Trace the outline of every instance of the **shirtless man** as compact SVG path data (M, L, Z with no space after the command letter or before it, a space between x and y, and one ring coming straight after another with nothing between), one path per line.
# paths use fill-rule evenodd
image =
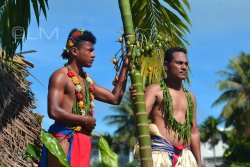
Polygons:
M179 47L175 47L167 50L165 54L164 63L165 70L167 74L167 78L162 80L159 84L151 84L146 88L145 93L146 110L152 122L149 126L152 146L152 152L154 167L167 167L171 166L194 167L201 167L200 142L196 120L196 100L194 94L191 92L186 90L182 85L182 81L186 79L189 67L188 66L188 61L185 50ZM130 90L132 100L134 100L137 92L132 88Z
M94 45L96 42L96 38L91 32L78 29L73 29L70 33L67 40L66 46L62 55L63 58L68 60L67 64L53 73L50 78L49 82L48 99L48 114L51 119L55 120L55 123L49 128L49 132L53 134L59 142L64 150L71 167L86 167L90 166L91 142L90 135L96 124L96 120L94 117L94 110L93 112L94 105L93 101L94 99L111 104L117 105L121 102L126 85L128 61L129 60L125 59L117 83L112 92L98 85L84 72L82 68L90 68L95 58L94 49ZM56 157L49 153L44 146L39 167L57 167L62 166Z

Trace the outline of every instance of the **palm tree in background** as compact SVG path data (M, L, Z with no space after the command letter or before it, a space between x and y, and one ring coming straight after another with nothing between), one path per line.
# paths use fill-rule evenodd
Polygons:
M238 138L239 137L249 138L250 136L250 79L250 54L242 53L240 55L230 60L227 71L219 71L219 74L225 78L225 79L218 82L218 86L219 90L223 92L218 99L214 102L213 106L223 103L225 105L222 111L221 116L225 121L225 127L231 126L235 127Z
M222 122L221 119L212 117L213 116L209 116L199 127L200 135L201 142L205 143L208 142L213 150L214 164L216 167L215 147L219 141L222 137L222 132L218 129L218 125Z
M31 17L31 8L34 11L37 23L39 26L39 17L42 12L46 19L46 11L48 8L48 0L0 0L0 39L1 47L5 52L2 53L2 55L5 54L7 61L10 56L12 58L15 53L19 45L22 50L23 40L23 39L27 39L28 33L28 27L30 23Z
M119 106L112 106L111 109L119 114L109 115L108 115L104 118L107 122L107 124L113 126L117 126L117 130L113 133L115 134L112 145L119 145L123 147L126 151L127 153L131 153L137 141L136 137L137 135L136 125L135 120L134 113L133 115L134 107L132 101L131 101L129 96L129 92L126 92L126 93L123 100Z

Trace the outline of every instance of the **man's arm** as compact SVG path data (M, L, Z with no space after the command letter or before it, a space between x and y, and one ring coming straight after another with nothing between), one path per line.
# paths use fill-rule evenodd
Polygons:
M66 74L60 73L61 72L56 72L51 76L49 81L48 100L48 113L49 117L57 122L64 124L62 125L75 126L81 126L89 130L93 130L95 126L95 118L88 116L82 116L74 114L70 111L66 111L62 106L64 94L65 89L67 81Z
M94 95L96 100L102 101L110 104L114 104L116 105L120 104L121 101L125 91L127 81L128 65L128 60L127 57L122 66L122 68L119 77L119 78L112 92L102 87L95 84L95 88Z
M197 107L196 99L194 95L194 94L191 93L191 94L194 104L193 121L193 128L191 134L191 150L195 157L198 165L198 167L202 167L201 159L200 146L200 139L198 130L197 126L196 115L196 105Z

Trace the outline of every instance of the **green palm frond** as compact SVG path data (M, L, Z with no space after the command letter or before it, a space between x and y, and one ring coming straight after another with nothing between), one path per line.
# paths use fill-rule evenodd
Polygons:
M168 34L170 37L172 46L180 46L185 47L185 44L189 44L186 38L186 32L190 32L189 27L186 25L191 25L191 23L187 13L186 12L186 8L191 9L187 0L182 1L178 0L173 1L169 0L160 1L158 0L130 0L132 14L134 26L137 29L153 30L162 34ZM145 34L147 38L150 36L150 33Z
M248 125L249 125L250 109L250 54L242 53L240 55L231 59L228 65L228 71L221 71L217 72L225 79L218 82L218 86L219 90L223 91L219 98L213 103L213 106L225 102L225 106L224 106L220 115L221 118L225 119L225 127L232 126L236 129L236 134L239 136L244 136L246 137L250 136Z
M222 120L219 118L215 118L211 116L209 116L200 126L199 128L201 141L203 142L207 142L208 141L213 148L218 142L221 137L221 133L217 127L218 127L218 125L222 123Z
M237 100L237 104L236 105L240 108L247 108L247 107L249 104L249 100L247 96L248 95L244 93L240 93L242 94L239 94Z
M222 103L227 102L234 98L237 98L237 94L238 92L234 90L228 90L224 92L220 95L220 97L212 104L212 108L213 107Z
M132 103L128 101L129 102L123 102L121 103L122 107L117 106L111 107L111 109L116 111L120 113L121 114L125 114L132 115L133 114L133 110Z
M218 74L222 77L228 78L232 78L235 76L233 74L227 71L220 70L222 71L218 71L217 74Z
M233 70L234 72L235 70L235 75L240 77L241 80L239 81L242 83L246 83L247 81L247 70L244 69L244 64L240 61L243 61L239 58L237 57L233 59L232 59L229 65L229 68Z
M129 92L127 91L120 105L118 106L113 106L110 108L118 114L110 115L108 115L104 118L107 124L109 125L116 126L117 128L114 133L115 133L116 138L115 140L119 143L126 144L129 148L133 148L135 144L136 138L136 126L134 114L133 115L134 106L133 106L129 96Z
M143 77L143 85L145 85L158 82L165 76L165 72L163 67L164 53L167 48L175 46L180 46L186 49L186 44L189 44L186 38L186 33L190 32L189 27L191 24L190 20L186 11L190 8L189 4L187 0L174 0L176 1L168 0L161 1L157 0L130 0L133 23L135 30L136 40L140 42L141 48L139 52L138 60L140 68L142 69L138 69ZM143 50L152 44L153 49L151 49L149 54ZM160 34L160 40L156 37ZM189 78L187 78L187 82L189 83Z
M135 125L129 121L127 122L123 125L118 127L116 131L115 130L115 134L122 134L120 135L124 136L124 134L129 134L130 137L132 133L132 136L134 136L135 132L135 127L134 129Z
M165 72L163 64L164 60L164 56L163 58L164 53L163 50L154 50L152 54L152 56L147 56L141 57L141 74L143 77L143 85L147 85L152 83L156 83L160 82L161 79L166 75ZM152 68L152 71L149 71L149 68ZM160 56L161 55L163 56Z
M33 5L33 9L35 14L38 25L39 25L39 18L41 11L46 18L46 11L48 7L48 0L24 0L20 1L10 0L4 0L0 2L0 41L2 49L6 51L6 57L12 57L14 54L19 45L22 50L23 40L23 39L27 39L28 33L28 27L30 23L31 15L31 5Z
M218 89L222 91L227 90L241 90L243 88L241 84L234 81L222 80L223 81L219 81L218 84Z
M230 118L234 111L235 111L236 107L235 103L236 105L236 99L234 99L230 101L223 107L222 113L220 115L221 117L226 119Z
M122 125L127 122L127 117L128 119L127 115L108 115L107 117L106 115L104 119L107 121L108 126L109 125Z

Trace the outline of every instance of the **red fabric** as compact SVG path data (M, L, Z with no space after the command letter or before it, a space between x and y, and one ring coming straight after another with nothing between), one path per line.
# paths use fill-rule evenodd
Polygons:
M91 146L91 141L90 136L85 135L80 133L75 132L73 137L72 150L71 159L70 161L71 167L88 167L90 166L90 162Z
M174 153L176 154L173 155L172 166L172 167L176 167L175 166L178 160L180 154L182 150L186 148L185 146L177 145L174 146L174 148L178 151Z

